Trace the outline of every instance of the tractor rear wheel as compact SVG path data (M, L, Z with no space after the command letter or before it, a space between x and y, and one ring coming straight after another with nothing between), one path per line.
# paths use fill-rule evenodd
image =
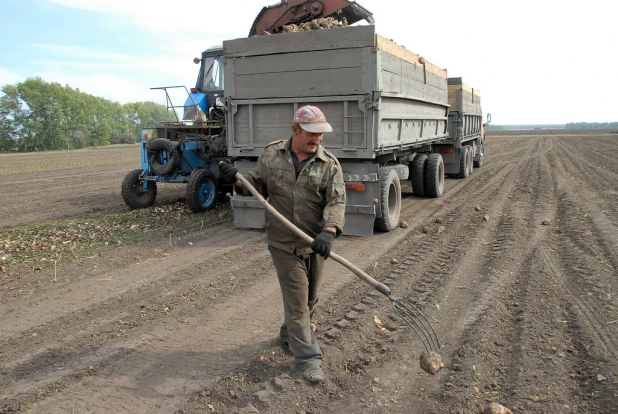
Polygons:
M142 177L144 171L140 169L137 169L132 171L124 178L121 189L121 194L126 205L132 209L140 209L149 207L153 205L157 194L157 189L156 182L152 181L147 181L147 189L144 188L145 182Z
M216 176L213 172L206 169L200 169L192 172L189 179L186 191L187 204L193 212L198 213L213 209L217 203L218 181Z

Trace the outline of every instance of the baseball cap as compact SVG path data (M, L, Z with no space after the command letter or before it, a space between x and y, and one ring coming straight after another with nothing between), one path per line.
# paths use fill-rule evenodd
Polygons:
M327 122L323 113L319 108L315 106L308 105L302 107L297 110L294 116L293 123L299 125L304 130L311 133L321 133L330 132L333 130L331 125Z

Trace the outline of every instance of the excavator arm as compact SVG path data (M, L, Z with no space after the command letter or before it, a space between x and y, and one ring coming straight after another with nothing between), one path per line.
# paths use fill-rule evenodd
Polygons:
M279 3L271 6L264 7L256 18L248 37L279 33L283 31L283 26L293 24L301 24L316 19L330 17L350 25L364 19L371 24L375 23L372 14L354 1L340 0L283 0Z

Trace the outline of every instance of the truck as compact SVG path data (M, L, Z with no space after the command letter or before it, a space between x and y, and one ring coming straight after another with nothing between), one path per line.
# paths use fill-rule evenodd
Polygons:
M347 198L344 235L370 236L374 231L391 232L399 223L402 199L401 183L410 182L414 195L422 197L440 197L444 190L444 179L447 174L464 178L483 164L484 146L480 92L464 84L460 78L448 78L445 70L391 40L377 34L375 24L235 39L223 42L223 55L225 63L225 100L228 155L234 158L234 164L241 172L250 170L266 146L272 141L290 137L292 116L299 107L309 104L321 107L334 131L325 135L322 145L337 157L343 169ZM236 227L261 228L264 222L264 210L256 199L235 194L231 199Z

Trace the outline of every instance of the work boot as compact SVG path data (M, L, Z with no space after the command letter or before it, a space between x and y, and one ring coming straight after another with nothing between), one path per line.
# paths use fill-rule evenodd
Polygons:
M309 382L314 383L319 383L323 381L324 379L324 375L322 370L321 367L311 367L304 370L303 373L304 378L308 380Z

